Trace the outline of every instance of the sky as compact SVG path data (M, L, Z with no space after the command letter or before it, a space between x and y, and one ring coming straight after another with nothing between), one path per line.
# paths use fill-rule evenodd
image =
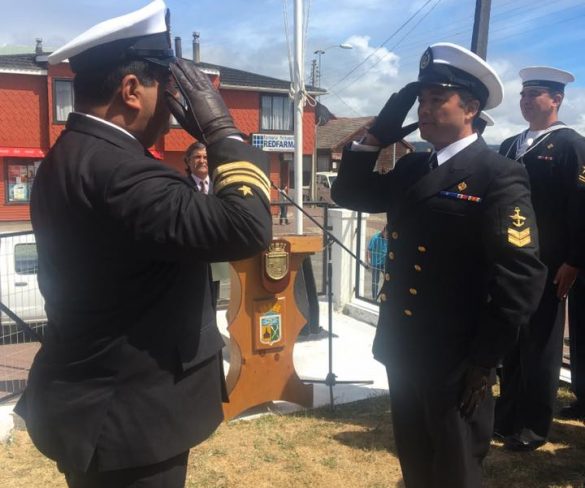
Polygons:
M320 86L329 92L319 99L338 117L375 116L391 94L417 77L420 57L428 46L436 42L454 42L470 49L476 0L304 0L305 11L304 62L306 84L312 84L312 59L320 65ZM486 129L484 136L489 143L496 144L527 127L518 106L521 84L518 72L524 66L553 66L573 72L577 81L568 86L560 115L560 119L585 135L585 0L491 0L487 61L499 74L506 88L503 104L490 112L497 124ZM294 0L165 0L171 11L172 36L182 37L183 57L191 57L192 31L200 32L201 61L245 70L286 80L290 79L289 54L294 52ZM0 32L0 53L33 52L36 38L42 38L45 51L53 50L100 21L130 12L146 5L149 0L0 0L3 22ZM416 121L416 114L413 108L406 121ZM340 49L342 43L351 45L353 49ZM325 51L320 56L313 54L318 50Z

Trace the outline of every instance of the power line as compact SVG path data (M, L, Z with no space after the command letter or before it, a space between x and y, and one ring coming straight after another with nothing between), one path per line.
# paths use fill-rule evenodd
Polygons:
M423 6L421 7L406 21L395 31L379 46L362 61L359 63L352 69L343 77L335 83L333 84L331 88L335 87L349 76L369 59L375 54L388 42L404 28L413 18L417 16L419 12L423 10L432 0L427 0Z
M369 72L383 60L387 58L389 54L391 54L410 33L430 14L441 1L442 0L437 0L435 4L421 17L418 21L400 40L390 48L388 53L380 57L364 72L358 76L354 78L351 82L343 87L342 90L346 90L347 89L354 84L363 76Z

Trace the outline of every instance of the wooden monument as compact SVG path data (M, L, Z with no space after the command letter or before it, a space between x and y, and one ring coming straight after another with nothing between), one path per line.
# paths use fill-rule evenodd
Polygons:
M298 335L306 321L296 304L294 290L295 280L305 258L322 249L322 237L318 235L284 235L274 239L267 251L252 258L232 263L231 294L227 315L230 338L230 366L227 378L227 385L230 402L223 405L226 421L252 407L275 400L283 400L311 408L313 401L313 385L302 383L294 369L293 348Z

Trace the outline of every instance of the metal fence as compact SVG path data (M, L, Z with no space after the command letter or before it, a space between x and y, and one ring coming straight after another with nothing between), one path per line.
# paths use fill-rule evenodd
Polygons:
M41 335L46 322L43 299L39 291L37 279L38 261L33 232L27 231L0 235L0 302L2 310L0 314L0 403L18 395L24 388L32 360L38 349L40 344L35 337L35 333Z
M356 241L356 254L359 256L365 256L365 260L368 265L367 269L358 262L356 264L355 283L356 297L363 300L373 303L377 302L379 292L384 279L384 266L387 249L387 237L383 232L386 222L386 214L370 214L366 217L362 214L358 212L358 220ZM361 249L360 244L362 241L362 234L365 234L365 249Z

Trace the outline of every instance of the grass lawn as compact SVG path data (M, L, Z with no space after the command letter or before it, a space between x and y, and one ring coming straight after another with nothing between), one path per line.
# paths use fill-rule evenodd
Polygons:
M332 413L327 409L320 409L288 415L267 415L253 420L224 423L209 440L191 451L186 487L219 488L309 487L313 488L346 487L382 488L402 486L400 469L396 455L389 413L389 398L385 396L339 406ZM549 443L539 450L529 453L512 453L504 450L499 442L494 442L485 463L485 486L497 488L527 487L532 488L557 487L585 488L585 426L580 422L563 421L555 419ZM24 431L16 431L8 443L0 445L0 488L49 488L65 486L64 479L53 463L37 452ZM568 404L572 395L565 389L560 389L557 407Z

